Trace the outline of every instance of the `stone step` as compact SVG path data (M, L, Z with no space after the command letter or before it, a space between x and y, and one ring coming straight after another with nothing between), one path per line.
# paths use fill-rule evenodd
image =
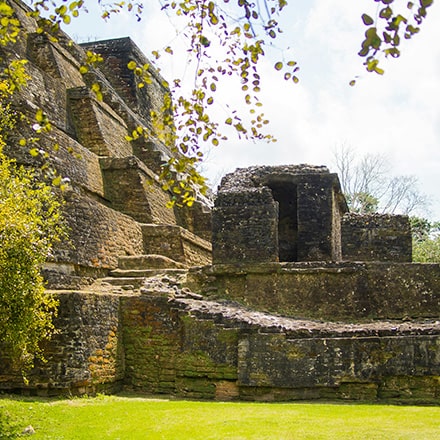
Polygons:
M100 288L105 288L105 286L120 287L125 290L135 289L139 289L143 285L145 278L143 277L108 277L97 280L93 286Z
M187 270L183 269L155 268L157 269L115 269L109 273L110 277L119 278L148 278L155 277L161 275L169 275L173 276L178 275L182 275L186 274Z
M147 255L141 255L127 256L119 257L118 261L118 265L119 269L124 270L138 270L161 269L184 269L185 265L165 256L161 255L153 254Z

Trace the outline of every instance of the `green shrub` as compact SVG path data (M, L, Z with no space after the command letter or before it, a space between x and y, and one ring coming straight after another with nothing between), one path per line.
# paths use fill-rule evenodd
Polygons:
M54 330L52 319L56 311L56 300L44 290L44 282L40 272L42 265L50 254L53 244L65 233L61 215L61 203L55 193L54 188L38 180L34 171L17 166L14 161L3 155L0 138L0 341L13 360L23 368L32 365L34 354L40 354L39 342L50 337Z
M427 262L436 263L440 263L440 222L432 222L424 218L412 217L410 219L412 231L413 243L413 261L425 263Z

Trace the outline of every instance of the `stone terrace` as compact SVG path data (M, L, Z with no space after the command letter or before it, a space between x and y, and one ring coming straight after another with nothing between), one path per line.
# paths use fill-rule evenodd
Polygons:
M53 131L41 137L39 147L51 153L52 165L72 182L65 196L65 215L70 228L70 242L62 243L44 269L52 292L60 301L56 335L43 349L48 363L36 363L25 384L20 372L0 350L0 389L41 395L76 394L130 390L195 398L265 400L324 399L393 400L399 402L440 403L440 265L411 263L411 236L407 217L387 216L358 217L348 213L337 175L322 166L295 165L241 169L224 177L212 212L206 199L185 210L164 208L173 195L162 189L156 178L163 160L174 155L158 139L140 139L130 144L124 137L139 125L150 126L150 110L159 110L166 90L159 74L152 69L153 83L141 88L126 64L132 60L144 65L148 60L130 39L124 38L78 46L62 33L56 43L36 32L36 23L27 15L28 7L19 1L10 1L26 32L17 44L4 50L4 59L28 58L27 70L33 79L13 104L32 119L40 107L52 122ZM102 53L105 63L83 76L78 72L87 49ZM15 147L8 150L23 165L39 165L39 160ZM100 102L88 89L93 82L100 85L104 98ZM34 134L24 124L19 137ZM60 146L56 153L51 148L56 142Z

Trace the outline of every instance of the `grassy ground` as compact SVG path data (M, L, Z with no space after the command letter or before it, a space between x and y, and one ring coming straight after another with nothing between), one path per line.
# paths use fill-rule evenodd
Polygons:
M36 430L31 439L88 439L125 439L129 440L144 439L204 439L277 439L369 439L418 439L427 440L440 438L440 407L391 406L387 405L299 403L272 404L254 403L229 403L159 400L134 397L105 397L57 400L4 397L0 398L0 438L17 438L6 435L12 430L9 421L17 433L30 424Z

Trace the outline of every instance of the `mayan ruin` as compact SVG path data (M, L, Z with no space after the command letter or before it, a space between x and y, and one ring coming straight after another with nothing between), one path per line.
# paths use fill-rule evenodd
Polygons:
M379 214L361 215L350 213L337 175L322 165L298 164L241 168L224 176L212 201L201 197L190 207L165 207L173 195L162 188L157 178L162 162L174 154L157 139L128 141L125 136L137 127L151 125L150 110L160 110L165 89L161 75L152 69L154 82L142 88L136 87L139 80L126 65L133 60L143 66L148 60L129 37L74 45L65 34L55 42L36 32L35 20L26 15L27 5L13 1L15 12L27 30L12 51L2 48L4 58L25 58L32 82L15 96L15 104L28 116L41 107L54 126L40 141L48 149L55 143L61 147L49 159L58 172L69 179L64 213L69 227L69 239L59 244L43 269L48 289L60 300L59 313L55 322L58 332L44 348L47 363L37 362L26 381L0 353L0 390L42 396L72 394L115 393L122 390L200 399L274 401L307 400L383 400L440 403L440 264L412 263L411 230L407 216ZM88 48L102 55L105 62L83 75L78 71ZM23 148L6 151L21 164L38 167L38 161ZM90 90L91 83L99 83L104 98L100 102ZM32 136L24 123L20 133Z

